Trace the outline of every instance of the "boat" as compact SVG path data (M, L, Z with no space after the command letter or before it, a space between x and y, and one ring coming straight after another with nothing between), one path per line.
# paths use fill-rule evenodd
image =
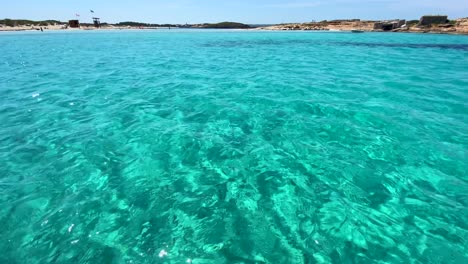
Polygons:
M351 30L352 33L363 33L366 31L360 30Z

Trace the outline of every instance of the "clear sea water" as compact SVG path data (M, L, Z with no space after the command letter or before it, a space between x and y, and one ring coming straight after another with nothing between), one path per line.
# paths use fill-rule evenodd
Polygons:
M418 34L209 31L153 31L62 32L1 33L0 41L0 263L373 263L468 263L468 36Z

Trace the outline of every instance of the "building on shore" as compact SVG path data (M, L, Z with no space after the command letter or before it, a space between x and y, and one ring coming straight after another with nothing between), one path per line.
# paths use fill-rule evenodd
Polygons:
M68 22L70 28L79 28L80 26L79 20L69 20L69 24Z
M437 15L433 16L431 15L421 16L419 23L419 26L429 26L433 24L445 24L449 22L448 18L449 17L444 15L444 16Z
M100 18L95 17L91 18L93 19L94 26L97 28L100 28L101 27Z

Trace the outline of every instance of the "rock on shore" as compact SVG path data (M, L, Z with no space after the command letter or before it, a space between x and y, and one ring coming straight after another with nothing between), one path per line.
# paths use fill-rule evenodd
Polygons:
M344 31L359 30L371 32L372 31L382 31L380 30L374 30L374 23L381 23L381 21L363 21L355 19L357 20L341 20L327 21L308 23L300 23L284 24L265 27L257 28L260 30L314 30L318 31L323 30ZM468 18L463 18L444 24L435 24L427 26L421 26L416 23L408 25L404 25L389 32L404 32L427 33L436 33L459 34L468 34Z

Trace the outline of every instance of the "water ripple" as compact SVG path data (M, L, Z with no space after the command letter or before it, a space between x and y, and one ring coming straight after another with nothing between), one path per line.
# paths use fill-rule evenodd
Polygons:
M30 33L0 34L0 82L0 234L2 238L0 262L5 263L297 263L467 263L468 197L467 161L468 133L466 105L468 98L467 52L468 40L465 36L406 34L358 34L294 32L160 31L81 32L40 34Z

